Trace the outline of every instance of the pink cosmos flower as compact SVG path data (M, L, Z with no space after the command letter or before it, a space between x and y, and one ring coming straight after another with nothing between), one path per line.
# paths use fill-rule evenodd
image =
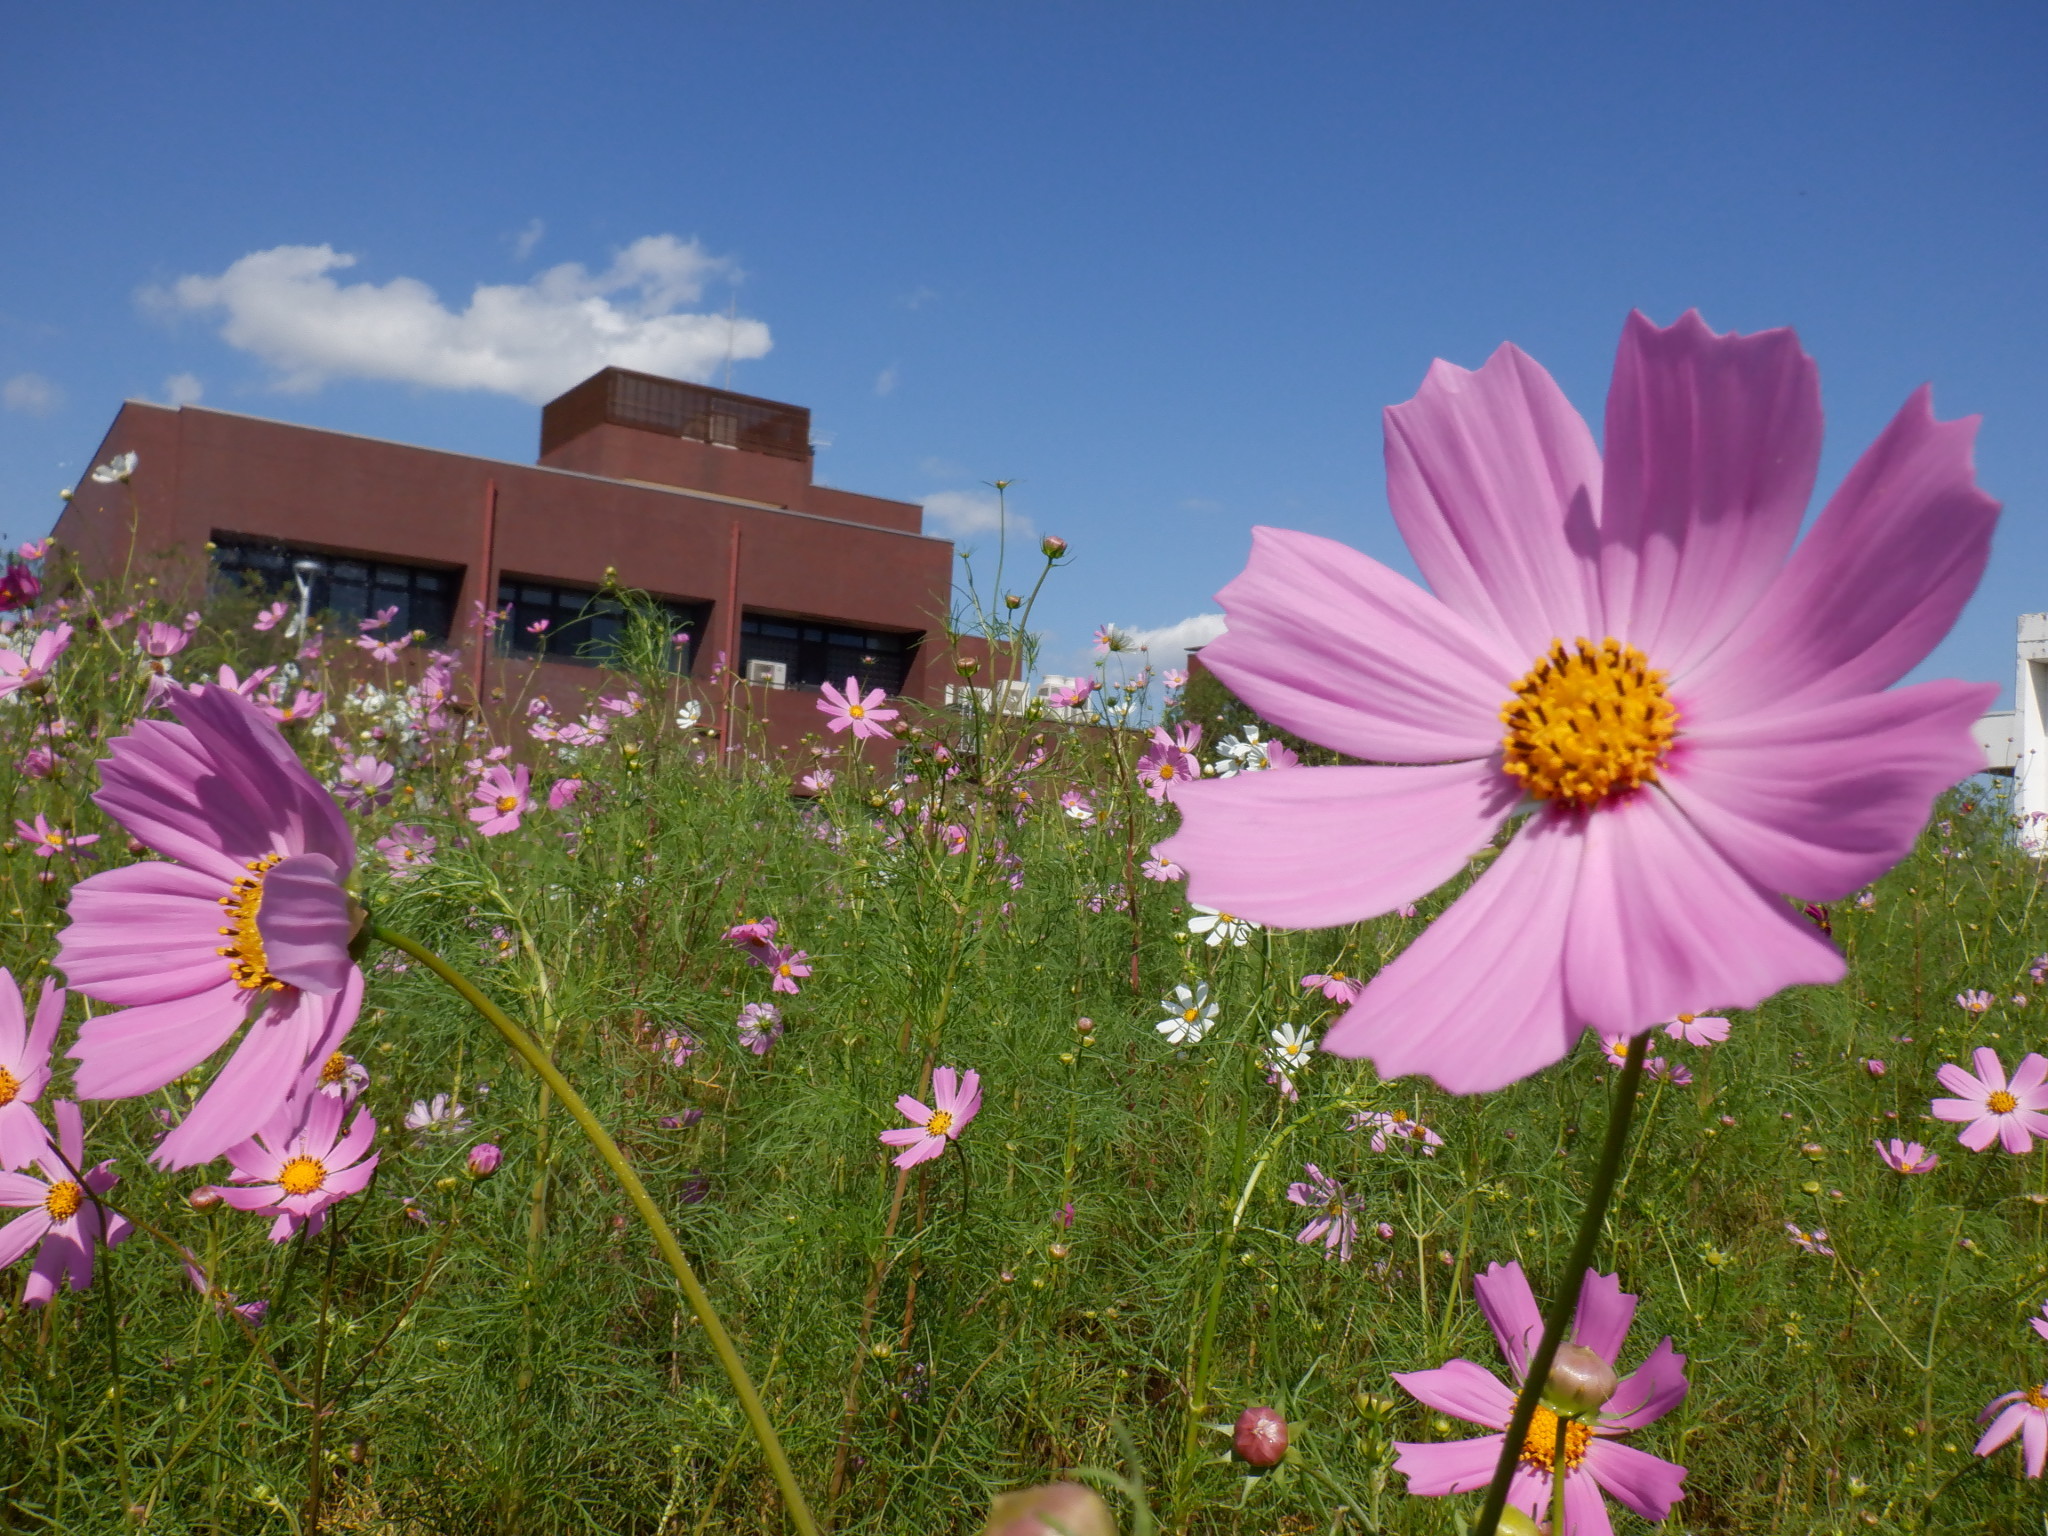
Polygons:
M963 856L969 845L970 836L965 825L950 823L940 828L940 838L948 856Z
M1663 1024L1663 1031L1669 1036L1696 1047L1707 1047L1724 1042L1730 1035L1731 1023L1724 1017L1698 1015L1691 1013L1680 1013Z
M23 689L36 693L52 674L57 660L67 648L74 632L69 624L61 623L36 635L26 657L12 649L0 648L0 698Z
M1979 1423L1992 1422L1974 1448L1974 1455L1985 1457L2006 1444L2017 1434L2021 1434L2026 1476L2038 1480L2048 1466L2048 1383L2002 1395L1987 1405L1979 1415Z
M2009 1084L1997 1052L1988 1047L1978 1047L1972 1055L1978 1072L1974 1075L1953 1064L1945 1064L1937 1071L1937 1081L1959 1097L1934 1099L1930 1111L1937 1120L1968 1123L1958 1136L1959 1142L1971 1151L1985 1151L1994 1140L2000 1140L2008 1154L2023 1155L2031 1149L2033 1138L2048 1138L2048 1060L2037 1053L2030 1053L2019 1062Z
M1300 980L1301 988L1312 991L1319 990L1327 1000L1349 1005L1356 1002L1364 991L1365 982L1339 971L1304 975Z
M823 684L818 709L829 717L827 729L837 734L851 728L856 738L887 738L891 733L883 722L897 718L897 710L880 707L887 696L883 689L876 688L863 695L856 677L849 676L843 692L829 683Z
M1369 1149L1376 1153L1384 1152L1392 1140L1406 1140L1419 1145L1425 1156L1435 1157L1435 1149L1446 1144L1440 1135L1401 1109L1389 1111L1364 1111L1353 1116L1346 1128L1353 1131L1369 1129L1373 1131Z
M1315 1164L1304 1164L1307 1180L1291 1183L1286 1192L1287 1199L1295 1204L1316 1209L1318 1213L1297 1235L1296 1242L1306 1245L1320 1240L1327 1251L1334 1251L1341 1262L1348 1262L1356 1230L1353 1208L1355 1201L1348 1197L1341 1183L1325 1175Z
M391 799L389 788L395 776L395 767L367 753L353 757L344 757L339 772L338 798L353 811L364 812L383 806Z
M469 819L477 825L481 836L492 837L515 831L519 828L521 815L533 809L529 795L530 769L523 764L510 771L501 763L493 763L485 770L473 795L481 803L467 812Z
M290 611L288 604L283 601L275 601L258 613L252 623L252 628L258 632L268 632L287 617Z
M1992 993L1986 990L1967 990L1956 996L1955 1001L1959 1008L1972 1015L1982 1015L1988 1011L1995 1000Z
M34 779L48 778L53 774L59 761L55 753L46 747L37 746L32 748L19 759L16 767L26 777Z
M275 693L274 700L260 706L268 717L280 725L294 723L310 719L318 715L324 704L324 693L298 688L289 704L275 701L283 699L281 690Z
M1558 1461L1563 1461L1566 1532L1560 1536L1607 1536L1612 1526L1601 1498L1602 1491L1648 1521L1662 1521L1682 1496L1686 1469L1621 1442L1619 1437L1643 1428L1671 1411L1688 1393L1684 1359L1666 1336L1635 1371L1621 1379L1605 1404L1584 1419L1563 1420L1547 1403L1536 1408L1509 1487L1508 1503L1535 1518L1548 1520ZM1456 1358L1433 1370L1394 1374L1408 1394L1441 1413L1496 1430L1491 1436L1424 1444L1396 1442L1396 1470L1407 1475L1410 1495L1437 1496L1481 1490L1491 1483L1517 1393L1474 1362ZM1475 1294L1519 1386L1542 1333L1542 1318L1520 1264L1492 1265L1474 1280ZM1620 1291L1617 1277L1588 1270L1570 1341L1615 1367L1636 1307L1636 1296Z
M1172 692L1177 692L1185 686L1188 680L1188 674L1184 670L1168 668L1162 674L1162 681L1166 689Z
M810 976L812 972L806 952L779 945L772 946L758 962L772 973L771 991L795 995L801 992L799 981Z
M76 835L65 829L50 825L42 814L38 813L33 823L19 819L14 822L18 833L38 857L49 858L61 852L94 844L100 840L99 834Z
M2044 1339L2048 1339L2048 1303L2044 1303L2041 1309L2043 1317L2029 1319L2029 1326Z
M253 698L257 689L274 675L278 669L274 666L266 666L254 670L245 678L239 677L233 667L223 664L217 672L217 682L220 687L239 693L245 697Z
M95 874L74 888L57 960L72 989L121 1009L86 1020L74 1047L78 1091L86 1098L126 1098L151 1093L205 1062L248 1024L234 1051L186 1117L159 1145L152 1160L170 1170L205 1162L271 1122L287 1102L309 1090L309 1072L336 1050L360 1011L363 977L348 953L357 920L345 888L356 854L344 815L256 706L230 690L204 686L166 692L177 723L145 719L112 743L94 800L108 816L164 858Z
M1201 778L1201 769L1198 761L1179 745L1161 728L1154 728L1152 743L1138 761L1136 772L1149 797L1156 801L1164 801L1178 784Z
M408 633L390 637L379 637L373 634L360 635L355 642L357 647L369 653L378 662L388 664L396 662L401 654L411 644L412 636Z
M830 768L819 768L802 776L798 782L802 788L814 795L821 795L829 791L836 780L836 774Z
M1060 794L1058 802L1066 815L1084 826L1092 825L1097 817L1091 799L1079 789L1070 789Z
M375 844L377 851L383 854L391 874L400 879L412 878L432 862L438 840L417 825L402 824L393 827L391 832Z
M548 796L548 804L551 811L559 811L572 804L585 785L581 779L567 778L555 781L550 788Z
M1828 1235L1825 1229L1817 1228L1809 1233L1790 1221L1784 1224L1789 1240L1804 1251L1815 1255L1833 1257L1835 1252L1827 1243Z
M1919 1143L1893 1138L1888 1147L1881 1141L1874 1141L1873 1145L1886 1165L1901 1175L1915 1175L1929 1172L1939 1164L1938 1156L1930 1153Z
M218 1314L224 1315L231 1310L251 1327L262 1326L270 1304L264 1299L242 1305L235 1293L215 1284L205 1271L198 1255L181 1246L179 1250L184 1258L184 1269L189 1282L202 1298L212 1301ZM210 1205L219 1203L217 1196L209 1187L194 1193Z
M368 1070L356 1058L335 1050L322 1065L316 1079L316 1092L352 1103L368 1085L370 1077Z
M366 634L385 628L398 614L398 607L394 605L385 608L371 615L359 620L359 631Z
M646 701L637 691L629 689L625 697L603 696L598 701L598 707L623 717L630 718L638 714L644 707Z
M750 962L758 966L767 965L769 954L777 949L776 939L779 928L779 920L772 917L750 922L742 922L726 930L722 937L724 941L738 947Z
M1689 1086L1694 1080L1689 1068L1681 1064L1671 1063L1661 1056L1647 1058L1644 1067L1646 1075L1654 1082L1663 1082L1678 1086Z
M980 1078L977 1072L970 1070L961 1075L948 1065L935 1069L931 1086L936 1107L929 1107L907 1094L896 1100L898 1111L912 1122L911 1126L881 1131L877 1137L883 1144L906 1149L892 1160L898 1168L907 1168L940 1156L949 1142L957 1139L981 1108Z
M480 1180L488 1178L496 1172L502 1161L502 1151L497 1145L484 1141L471 1148L466 1161L466 1169L471 1178Z
M0 1172L0 1207L24 1208L29 1212L0 1227L0 1269L10 1266L40 1242L41 1248L24 1290L23 1304L34 1308L45 1304L63 1283L76 1292L89 1288L93 1274L95 1249L101 1239L100 1212L89 1194L106 1195L118 1182L109 1159L83 1172L83 1188L70 1170L85 1169L81 1114L75 1102L59 1101L52 1110L58 1127L57 1151L46 1144L38 1159L44 1179L22 1172ZM125 1240L133 1229L124 1217L111 1215L103 1239L109 1248Z
M784 1027L779 1009L771 1003L749 1003L743 1007L737 1023L739 1044L757 1056L764 1056L780 1037Z
M273 1242L285 1242L304 1227L311 1236L321 1231L329 1206L367 1187L379 1161L378 1154L368 1153L378 1126L367 1110L357 1110L344 1135L340 1126L349 1106L340 1098L317 1093L287 1116L226 1152L232 1165L230 1178L238 1187L214 1186L209 1190L238 1211L277 1215L269 1236Z
M63 1014L66 994L46 977L31 1026L27 1018L24 1000L11 971L0 966L0 1169L19 1170L48 1155L48 1136L33 1106L50 1079L49 1055Z
M138 640L143 653L157 660L165 659L182 651L190 642L190 633L186 629L159 621L152 621L141 628Z
M1146 859L1141 866L1141 872L1144 878L1158 882L1169 882L1185 878L1185 870L1173 862L1152 857Z
M1325 1042L1338 1055L1371 1057L1383 1077L1423 1072L1457 1092L1491 1091L1561 1059L1583 1028L1628 1033L1711 994L1746 1008L1790 984L1838 981L1843 959L1778 893L1827 902L1859 890L1909 850L1936 794L1984 765L1971 729L1996 689L1946 680L1891 689L1945 633L1982 572L1998 507L1973 484L1970 421L1936 423L1925 390L1914 395L1844 482L1795 552L1822 440L1817 374L1790 331L1716 336L1691 312L1667 330L1631 315L1621 341L1606 417L1606 460L1549 376L1510 345L1475 373L1438 362L1415 400L1386 412L1389 500L1432 594L1343 545L1304 534L1257 529L1249 568L1222 593L1229 630L1203 650L1204 663L1266 720L1369 763L1201 782L1176 796L1185 824L1165 848L1192 872L1191 897L1278 927L1335 926L1385 913L1442 885L1528 800L1536 810L1471 888L1379 975Z

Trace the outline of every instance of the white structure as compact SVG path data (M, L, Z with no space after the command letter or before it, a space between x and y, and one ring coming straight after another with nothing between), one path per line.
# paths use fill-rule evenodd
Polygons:
M1987 714L1977 725L1978 738L1989 759L1989 772L2014 777L2013 811L2018 819L2021 844L2037 855L2048 853L2048 613L2020 614L2017 629L2014 709Z

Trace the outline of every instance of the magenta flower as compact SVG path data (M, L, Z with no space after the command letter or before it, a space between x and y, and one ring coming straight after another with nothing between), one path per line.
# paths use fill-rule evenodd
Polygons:
M583 780L574 778L557 779L550 788L548 796L548 804L551 811L559 811L572 804L584 787Z
M781 1035L784 1027L779 1009L773 1003L749 1003L743 1007L737 1023L739 1044L758 1056L765 1056Z
M42 814L38 812L33 823L19 819L15 822L16 830L37 856L47 859L61 852L92 845L100 840L99 834L77 835L48 823Z
M771 917L750 922L742 922L726 930L722 936L723 940L739 948L748 960L755 965L767 965L769 954L778 948L776 941L780 921Z
M1154 728L1152 742L1138 761L1136 772L1149 797L1156 801L1164 801L1178 784L1201 778L1200 763L1171 738L1163 728Z
M799 981L812 975L806 952L778 945L771 947L760 961L772 974L771 991L795 995L801 992Z
M1777 893L1826 902L1859 890L1908 851L1937 793L1984 765L1971 730L1996 689L1946 680L1890 689L1945 633L1982 572L1998 507L1973 484L1970 422L1936 423L1925 390L1913 396L1853 470L1795 551L1822 441L1817 374L1790 331L1716 336L1691 312L1663 331L1636 314L1625 324L1609 398L1605 457L1548 375L1509 345L1475 373L1438 362L1415 400L1386 412L1389 499L1432 595L1346 546L1304 534L1257 529L1249 568L1222 593L1229 630L1203 650L1204 663L1266 720L1375 766L1334 766L1189 784L1177 797L1185 825L1165 849L1191 871L1190 897L1277 927L1332 927L1394 910L1443 884L1528 801L1536 809L1470 890L1378 975L1325 1041L1335 1054L1370 1057L1386 1078L1421 1071L1456 1092L1492 1091L1562 1058L1583 1028L1629 1033L1712 994L1747 1008L1789 984L1838 981L1841 955Z
M118 1182L109 1159L83 1172L83 1188L70 1170L85 1169L81 1115L76 1103L61 1100L53 1107L62 1159L46 1145L38 1160L46 1178L20 1172L0 1172L0 1207L22 1208L28 1212L0 1228L0 1269L12 1265L40 1242L41 1248L24 1289L23 1304L32 1308L44 1305L64 1283L75 1292L89 1288L93 1274L95 1249L101 1238L99 1209L89 1196L107 1194ZM108 1248L119 1244L131 1234L130 1223L120 1215L110 1215L103 1238Z
M1315 1164L1304 1164L1307 1180L1290 1183L1285 1196L1292 1203L1313 1209L1318 1213L1297 1233L1296 1242L1305 1245L1321 1240L1327 1252L1335 1252L1341 1263L1349 1260L1356 1229L1353 1201L1340 1183L1326 1175Z
M530 771L524 764L509 772L502 763L492 763L483 773L473 795L481 803L467 812L468 816L483 837L492 837L518 830L522 814L533 810L529 795Z
M291 1113L226 1152L232 1164L230 1178L238 1187L214 1186L208 1191L239 1211L277 1215L270 1232L272 1242L285 1242L303 1227L311 1236L321 1231L328 1207L367 1187L379 1161L378 1155L368 1153L378 1126L367 1110L357 1110L344 1135L340 1127L348 1107L341 1098L315 1094L303 1105L303 1117Z
M281 726L310 719L319 714L324 704L324 693L299 688L290 703L268 702L258 705L267 716ZM282 689L273 694L274 699L282 699Z
M1803 1251L1819 1256L1833 1257L1835 1252L1827 1243L1828 1235L1825 1229L1817 1228L1809 1232L1787 1221L1784 1225L1789 1240Z
M1365 989L1365 983L1340 971L1305 975L1299 981L1304 990L1314 991L1319 990L1327 1000L1349 1005L1356 1002Z
M57 660L68 646L73 634L72 626L61 623L36 635L26 658L13 649L0 648L0 698L20 690L39 692L52 674Z
M851 728L856 738L887 738L892 733L883 722L897 718L898 710L880 707L888 695L878 687L863 695L857 678L849 676L843 693L828 682L821 686L821 697L817 708L828 716L827 729L837 734Z
M2037 1318L2029 1319L2029 1326L2044 1339L2048 1339L2048 1303L2044 1303L2041 1309L2042 1316Z
M1995 1001L1992 993L1985 990L1967 990L1956 996L1955 1001L1959 1008L1973 1015L1981 1015L1987 1012Z
M10 970L0 966L0 1169L22 1169L48 1155L48 1136L33 1107L50 1077L49 1056L64 1009L66 993L46 977L31 1026L27 1018L23 997Z
M339 772L338 798L350 809L364 813L388 803L395 770L393 765L381 761L373 755L364 754L353 757L344 757Z
M896 1100L898 1111L912 1122L911 1126L881 1131L877 1137L883 1144L906 1149L892 1160L898 1168L907 1168L940 1156L949 1141L956 1140L981 1108L980 1078L974 1070L960 1074L949 1066L940 1066L933 1073L932 1085L935 1107L929 1107L907 1094Z
M1621 1379L1604 1405L1584 1419L1563 1419L1547 1404L1537 1406L1517 1462L1507 1501L1533 1518L1548 1519L1558 1460L1564 1463L1566 1536L1605 1536L1612 1528L1600 1494L1602 1490L1648 1521L1661 1521L1681 1497L1685 1469L1618 1440L1666 1415L1686 1397L1685 1357L1675 1352L1667 1335L1633 1373ZM1396 1470L1407 1475L1410 1495L1437 1496L1480 1490L1490 1485L1517 1393L1474 1362L1455 1358L1437 1369L1394 1375L1404 1390L1432 1409L1498 1432L1469 1440L1423 1444L1396 1442ZM1519 1264L1493 1264L1474 1280L1475 1294L1519 1386L1542 1333L1542 1317ZM1616 1367L1638 1298L1620 1290L1617 1277L1588 1270L1569 1341Z
M1170 861L1161 860L1155 857L1145 859L1141 867L1141 872L1144 878L1158 882L1169 882L1185 878L1185 870Z
M1893 1138L1888 1147L1881 1141L1874 1141L1873 1145L1886 1165L1902 1175L1915 1175L1929 1172L1939 1164L1938 1156L1930 1153L1919 1143Z
M79 1094L94 1099L139 1097L201 1066L248 1024L233 1052L182 1122L159 1144L153 1160L173 1170L207 1161L269 1123L287 1103L310 1089L312 1073L340 1044L359 1012L363 977L348 953L357 919L344 886L356 854L343 814L255 706L231 690L170 688L165 696L179 723L145 720L112 743L94 802L137 840L166 857L96 874L74 888L57 961L72 989L121 1009L86 1020L74 1048Z
M481 1180L489 1177L496 1172L502 1160L502 1150L494 1144L485 1142L472 1147L467 1158L467 1172L471 1178Z
M1375 1153L1384 1152L1392 1141L1405 1140L1419 1145L1425 1156L1435 1157L1435 1149L1445 1144L1442 1137L1403 1110L1366 1111L1353 1115L1346 1128L1353 1131L1372 1129L1370 1148Z
M412 878L433 862L433 856L438 846L437 839L417 825L402 824L393 827L390 833L375 844L376 849L384 855L390 872L399 879Z
M1663 1024L1664 1033L1695 1047L1706 1047L1721 1043L1729 1037L1731 1026L1726 1018L1714 1016L1703 1016L1690 1013L1680 1013Z
M1954 1064L1945 1064L1936 1072L1939 1083L1961 1097L1934 1099L1930 1111L1937 1120L1968 1123L1957 1139L1970 1151L1984 1151L1997 1139L2014 1156L2029 1152L2034 1138L2048 1138L2048 1085L2048 1059L2031 1052L2021 1060L2008 1084L1998 1053L1986 1046L1974 1050L1975 1076Z
M2022 1435L2025 1470L2028 1478L2039 1479L2048 1465L2048 1384L2003 1394L1987 1405L1979 1415L1979 1422L1992 1421L1974 1448L1974 1455L1985 1457L2006 1444L2017 1434Z
M268 632L285 619L291 610L285 601L275 601L259 612L252 623L252 628L258 632Z
M142 652L158 662L180 653L190 642L190 633L185 628L153 620L139 628L138 642Z

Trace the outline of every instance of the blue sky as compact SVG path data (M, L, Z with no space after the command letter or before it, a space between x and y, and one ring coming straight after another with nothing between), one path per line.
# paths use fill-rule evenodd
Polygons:
M2013 616L2048 607L2048 282L2048 8L2032 5L704 5L500 4L24 8L0 53L0 524L19 538L47 527L123 396L170 398L517 460L533 457L551 327L591 310L723 378L724 317L736 314L732 387L812 407L827 483L933 504L932 525L973 526L985 480L1015 479L1014 510L1078 552L1046 603L1050 664L1080 658L1095 623L1162 629L1213 609L1260 521L1323 532L1410 570L1385 507L1378 409L1411 396L1435 355L1474 367L1505 338L1542 360L1596 427L1621 319L1634 306L1665 323L1695 305L1718 330L1793 325L1819 363L1830 428L1823 492L1917 384L1932 381L1938 415L1982 414L1978 478L2007 507L1991 576L1927 671L2010 682ZM362 285L403 332L377 367L343 356L321 284ZM287 273L253 255L323 246L354 264ZM479 284L504 288L502 324L457 321Z

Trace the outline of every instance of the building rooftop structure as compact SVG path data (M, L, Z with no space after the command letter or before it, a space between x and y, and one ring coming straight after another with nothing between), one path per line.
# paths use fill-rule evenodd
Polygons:
M953 545L923 533L919 506L815 484L807 408L608 367L543 407L538 464L502 461L195 407L125 402L92 462L133 451L139 464L129 486L81 480L54 533L96 581L147 571L171 592L196 596L208 583L249 582L298 602L297 578L307 580L309 607L350 619L397 607L391 630L423 630L431 642L460 637L481 604L512 613L496 632L493 667L539 669L518 688L563 698L592 684L592 668L615 658L623 616L607 582L647 593L667 609L677 635L673 670L705 688L720 657L733 658L749 706L779 747L819 727L815 689L847 678L938 707L954 674L944 628L951 595ZM474 686L485 694L485 654L476 648Z

